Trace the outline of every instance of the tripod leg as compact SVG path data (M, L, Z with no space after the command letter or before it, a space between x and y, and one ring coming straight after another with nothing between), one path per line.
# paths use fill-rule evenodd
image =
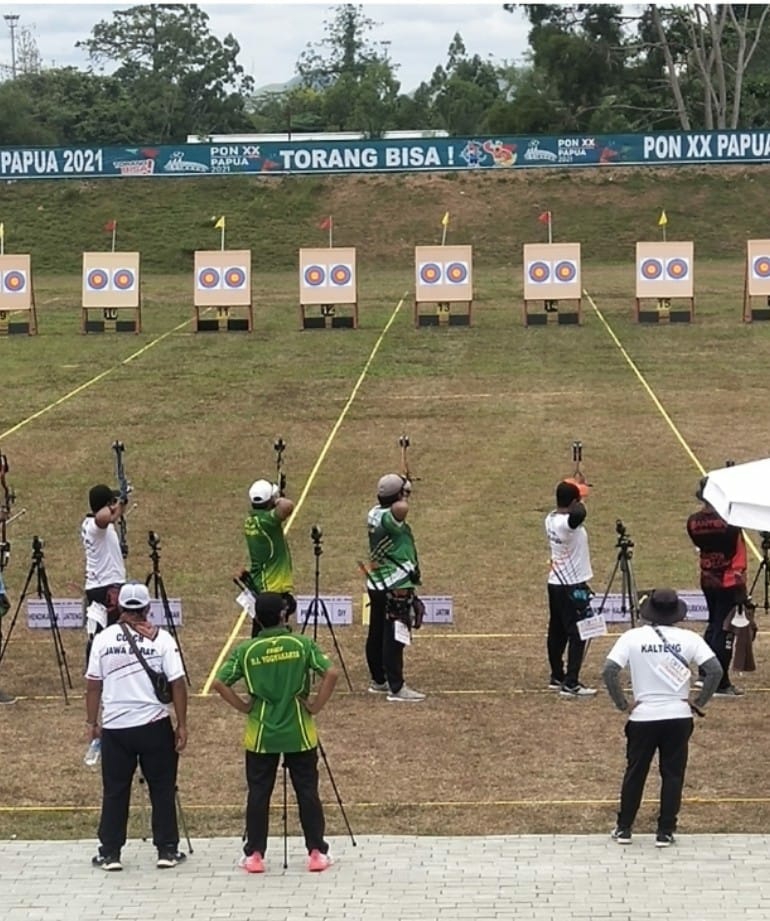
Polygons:
M283 868L288 869L288 803L287 780L287 765L284 757L282 757L283 793Z
M324 763L335 797L344 821L345 825L353 846L357 846L350 823L346 814L343 802L331 770L325 750L319 738L318 743L318 750Z
M21 609L28 592L29 586L37 567L37 562L33 561L18 599L17 604L3 643L0 643L0 662L1 664L6 654L7 649Z
M317 600L324 617L331 636L336 653L350 691L353 692L353 686L334 629L324 601L318 598ZM317 622L317 614L316 616L316 624Z
M155 597L161 600L166 620L167 627L177 645L182 663L186 680L189 688L191 685L191 681L174 621L164 583L160 573L154 574L154 581Z
M66 652L58 625L58 620L52 598L44 564L42 560L37 563L39 587L42 591L48 611L53 644L60 676L65 704L69 704L69 699L67 691L67 684L71 690L73 686L67 661Z
M178 818L178 821L187 844L189 854L193 854L194 852L189 834L185 816L182 806L178 786L175 786L175 799Z

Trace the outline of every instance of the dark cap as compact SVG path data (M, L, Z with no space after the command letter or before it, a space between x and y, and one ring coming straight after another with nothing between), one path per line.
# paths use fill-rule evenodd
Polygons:
M699 481L698 487L695 494L696 499L700 501L706 501L703 494L708 481L708 477L704 476Z
M655 625L672 625L685 619L687 611L687 604L679 598L675 590L667 588L653 590L642 602L639 609L639 617L644 620Z
M581 498L581 493L577 483L569 481L561 481L556 488L556 499L557 507L562 508L568 507L572 502Z
M92 487L89 492L89 505L91 510L94 514L102 508L111 504L113 500L118 498L121 493L104 484L100 484Z

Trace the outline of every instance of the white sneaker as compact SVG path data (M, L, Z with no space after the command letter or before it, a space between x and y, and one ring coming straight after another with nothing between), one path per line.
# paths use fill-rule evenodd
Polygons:
M426 697L426 695L413 689L412 689L405 684L403 684L399 691L395 693L391 692L387 694L387 701L401 701L416 702L423 701Z
M561 697L570 698L578 698L591 697L595 696L597 692L596 689L589 688L579 683L574 686L568 686L567 684L563 684L559 693Z
M390 690L389 686L387 682L379 683L374 681L370 681L368 688L368 693L379 694L387 694Z

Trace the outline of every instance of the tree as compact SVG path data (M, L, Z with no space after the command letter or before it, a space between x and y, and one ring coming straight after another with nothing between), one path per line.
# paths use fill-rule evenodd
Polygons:
M16 40L16 55L17 73L22 74L39 73L42 69L42 59L33 29L24 26L19 29L18 36Z
M92 28L91 38L76 45L86 49L93 65L101 67L111 62L117 65L115 76L124 85L141 127L137 138L158 143L183 140L187 134L205 135L214 131L240 130L247 126L243 94L251 90L253 81L236 61L241 48L230 33L221 41L211 34L208 25L209 16L194 4L149 4L114 12L112 21L102 21Z

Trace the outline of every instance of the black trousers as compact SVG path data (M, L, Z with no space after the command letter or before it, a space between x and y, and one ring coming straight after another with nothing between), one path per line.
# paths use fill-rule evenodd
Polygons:
M397 693L404 684L403 668L404 646L395 640L394 629L394 621L387 619L387 591L374 591L370 589L368 593L370 604L370 616L365 651L367 663L372 680L380 684L387 682L392 692Z
M126 839L132 781L138 762L147 784L151 803L153 843L159 849L177 850L179 838L176 810L176 787L178 756L175 750L175 739L170 717L147 724L123 729L102 728L102 745L101 764L103 787L102 809L98 832L101 844L100 851L105 856L119 856Z
M562 681L573 688L578 682L586 644L579 636L577 624L580 613L571 595L573 589L580 586L569 586L549 583L547 587L549 607L549 620L547 638L547 650L552 680ZM564 654L567 649L567 660L566 671L564 665Z
M658 752L661 781L660 810L657 822L657 832L662 833L673 833L676 829L688 756L689 739L693 731L693 718L678 719L649 721L628 721L625 726L627 767L623 778L617 825L622 828L631 828L640 807L645 783L653 756Z
M281 754L275 753L257 753L247 750L245 763L248 792L246 811L246 840L243 851L247 856L255 852L265 855L269 824L269 806ZM308 853L315 849L327 854L329 847L324 839L325 818L318 790L318 753L316 748L307 751L283 754L284 762L288 770L298 803L299 817Z
M723 673L718 689L723 689L732 684L728 673L732 658L734 634L724 631L724 622L732 608L745 593L743 588L706 588L702 589L708 607L708 623L704 633L704 639L714 653L723 669Z

